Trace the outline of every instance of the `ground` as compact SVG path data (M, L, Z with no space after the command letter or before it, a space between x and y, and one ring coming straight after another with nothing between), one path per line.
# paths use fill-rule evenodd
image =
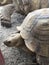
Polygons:
M17 13L14 13L12 16L11 20L12 24L12 27L10 28L2 27L0 22L0 47L2 51L5 61L5 65L27 65L26 63L28 63L28 65L34 65L35 64L31 64L33 63L33 59L35 59L35 57L31 55L28 53L27 53L21 49L16 48L12 47L13 48L5 46L3 43L3 42L6 38L12 34L17 32L16 27L16 26L21 24L22 23L24 18L26 17Z

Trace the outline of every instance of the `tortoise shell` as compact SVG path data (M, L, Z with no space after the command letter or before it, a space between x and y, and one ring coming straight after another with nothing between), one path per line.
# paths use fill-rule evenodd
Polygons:
M37 10L33 12L30 12L26 17L20 27L17 27L18 31L19 30L22 37L25 41L25 43L29 50L33 51L31 52L36 52L38 54L43 56L47 56L48 58L49 54L49 8L45 8L43 9Z

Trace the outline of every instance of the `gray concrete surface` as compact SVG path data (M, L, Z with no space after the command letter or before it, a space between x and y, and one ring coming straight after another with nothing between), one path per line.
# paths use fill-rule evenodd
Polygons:
M12 16L11 20L12 22L12 27L10 28L2 27L0 22L0 47L2 51L5 61L5 65L27 65L24 63L28 63L30 65L33 63L34 55L33 57L28 53L25 52L21 49L16 48L12 47L13 48L5 46L3 43L3 42L6 38L12 34L18 32L16 30L16 26L21 24L23 20L25 17L17 13L14 13Z

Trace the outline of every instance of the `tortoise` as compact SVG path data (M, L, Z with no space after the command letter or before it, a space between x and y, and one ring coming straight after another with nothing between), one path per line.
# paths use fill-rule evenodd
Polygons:
M4 43L6 45L10 47L14 47L12 46L17 47L19 48L20 47L26 50L26 46L28 49L28 50L34 53L36 53L36 58L38 63L42 65L49 65L49 8L42 8L44 9L40 9L29 13L26 17L23 22L20 26L17 26L17 28L18 32L5 40Z
M9 5L1 6L0 9L0 15L1 25L7 27L11 27L11 16L15 9L14 4L7 4Z
M18 12L24 15L27 15L28 13L37 9L45 8L49 7L49 0L13 0L14 6L15 4L16 12Z

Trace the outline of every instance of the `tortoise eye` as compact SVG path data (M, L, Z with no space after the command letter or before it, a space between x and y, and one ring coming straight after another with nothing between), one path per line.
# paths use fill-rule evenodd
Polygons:
M7 41L7 43L11 43L11 41Z
M10 44L12 42L10 41L4 41L5 46L6 44Z

